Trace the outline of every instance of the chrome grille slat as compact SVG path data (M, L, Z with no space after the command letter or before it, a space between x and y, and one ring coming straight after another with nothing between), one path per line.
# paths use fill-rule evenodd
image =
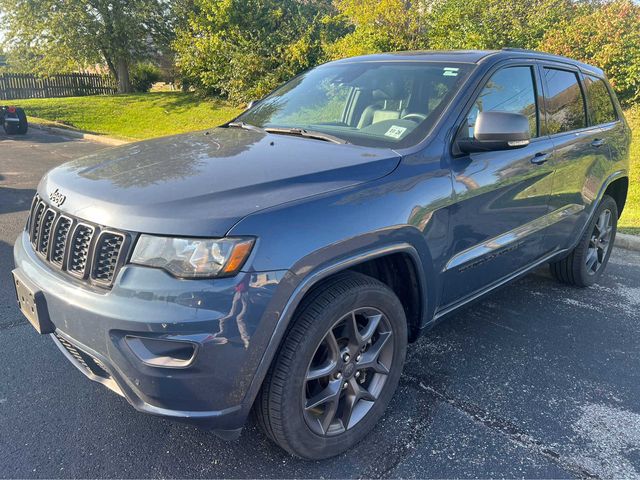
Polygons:
M110 287L117 275L130 245L130 236L126 233L101 228L90 223L75 219L49 206L36 195L33 202L27 226L30 240L34 250L51 265L85 282L102 287Z

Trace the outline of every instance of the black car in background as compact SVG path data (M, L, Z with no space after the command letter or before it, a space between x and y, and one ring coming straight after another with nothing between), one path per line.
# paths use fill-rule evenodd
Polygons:
M22 135L27 133L28 129L28 123L25 111L21 108L13 106L0 106L0 123L3 127L6 134L11 135L18 134Z

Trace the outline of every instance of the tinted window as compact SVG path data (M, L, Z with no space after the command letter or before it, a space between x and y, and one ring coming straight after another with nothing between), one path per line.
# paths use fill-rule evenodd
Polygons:
M607 86L603 80L586 74L585 80L591 123L595 125L611 122L617 120L617 115L610 96Z
M473 138L475 125L478 113L488 111L499 111L523 114L529 118L530 129L532 138L537 136L537 113L535 89L532 71L531 67L508 67L495 73L488 82L478 97L467 118L468 132L468 138Z
M547 120L547 127L550 134L565 132L586 127L586 116L584 108L584 101L576 73L563 70L548 68L544 69L547 87L546 98Z

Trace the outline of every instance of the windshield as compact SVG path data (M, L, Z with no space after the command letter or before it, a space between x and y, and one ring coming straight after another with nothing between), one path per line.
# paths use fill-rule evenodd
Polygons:
M467 64L424 62L364 62L321 66L300 75L275 91L239 117L236 121L263 128L286 129L301 129L329 134L351 143L359 145L397 148L409 146L419 142L426 135L469 73L471 66Z

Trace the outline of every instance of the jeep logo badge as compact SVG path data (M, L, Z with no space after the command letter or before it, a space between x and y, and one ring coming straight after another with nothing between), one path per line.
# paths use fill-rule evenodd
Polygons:
M50 193L49 196L50 201L57 207L59 207L63 204L66 199L66 195L61 194L57 188L56 190Z

